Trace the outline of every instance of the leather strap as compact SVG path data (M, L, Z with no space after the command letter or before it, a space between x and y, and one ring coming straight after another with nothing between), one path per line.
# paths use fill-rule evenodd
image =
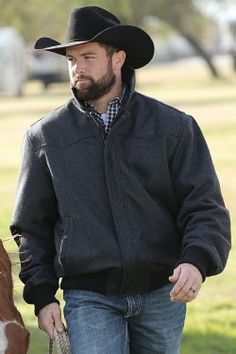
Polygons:
M56 345L57 346L55 346L57 354L70 354L70 348L69 339L66 331L60 333L59 332L55 332L55 340L49 339L48 350L48 354L53 354L54 341Z

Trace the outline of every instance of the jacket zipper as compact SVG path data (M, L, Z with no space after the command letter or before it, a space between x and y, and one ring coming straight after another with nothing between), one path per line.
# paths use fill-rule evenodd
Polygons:
M58 262L62 269L63 271L64 269L64 265L63 267L61 256L62 258L62 254L64 243L65 240L69 238L68 237L67 235L63 235L60 245L58 258Z
M98 129L99 131L99 133L101 137L102 141L105 147L105 139L104 132L103 132L101 127L94 117L88 113L87 114L90 119L91 119Z
M106 138L110 135L111 131L111 129L108 133L106 137L105 139L105 134L100 125L93 116L88 113L87 112L87 116L91 119L98 129L103 143L105 147L106 142ZM117 123L120 121L118 120L124 119L126 115L124 110L120 111L122 112L119 112L117 116L116 115L115 123Z

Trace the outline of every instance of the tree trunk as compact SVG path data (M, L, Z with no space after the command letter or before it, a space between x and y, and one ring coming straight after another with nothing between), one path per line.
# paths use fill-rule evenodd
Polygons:
M235 73L236 71L236 50L232 50L231 54L232 60L232 66Z
M217 69L212 60L212 57L208 54L197 40L192 35L184 33L181 33L188 42L192 45L195 50L206 63L211 73L214 78L219 78L220 76L220 75Z

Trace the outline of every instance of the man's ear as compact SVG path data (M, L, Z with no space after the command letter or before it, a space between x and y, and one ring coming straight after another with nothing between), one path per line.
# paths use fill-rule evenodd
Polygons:
M124 63L126 58L126 54L125 51L121 50L118 50L120 51L114 53L113 58L113 69L116 70L121 70L122 67Z

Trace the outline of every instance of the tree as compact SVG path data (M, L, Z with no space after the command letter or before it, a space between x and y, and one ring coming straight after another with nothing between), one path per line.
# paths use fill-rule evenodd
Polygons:
M138 0L91 0L90 4L101 6L117 14L120 19L125 23L130 23L142 27L143 23L144 17L150 15L159 19L166 23L173 29L182 35L191 45L207 64L213 76L218 78L219 74L210 55L204 47L202 41L205 30L210 23L210 19L200 11L196 4L196 0L180 0L176 1L170 0L146 0L142 2ZM76 7L89 5L87 0L56 0L52 1L44 0L25 0L22 2L15 0L0 0L1 15L0 16L0 26L7 25L11 25L17 28L23 35L27 41L31 41L41 36L52 36L59 40L64 40L64 33L69 13L72 7Z
M166 23L174 30L181 34L190 44L194 48L196 52L206 63L213 77L219 77L218 71L214 64L211 56L204 47L202 41L207 26L213 22L207 16L203 14L197 6L194 0L180 0L176 1L170 0L145 0L140 7L140 0L98 0L94 3L105 6L112 11L116 12L123 21L134 24L142 27L144 15L150 15L159 19Z
M62 29L66 23L66 19L64 17L68 16L66 9L68 9L64 1L58 0L51 1L43 0L24 0L24 2L13 0L0 0L0 6L1 10L0 19L0 26L13 26L21 33L27 42L34 41L39 36L49 35L61 36Z
M192 46L199 55L207 64L211 72L214 77L218 77L219 73L213 63L212 58L208 52L204 48L201 42L203 36L206 28L210 21L210 19L202 14L193 1L185 0L179 1L174 3L169 0L162 0L158 2L164 3L171 8L169 17L165 10L162 14L162 19L165 21L180 33ZM164 9L163 3L162 5L161 9Z

